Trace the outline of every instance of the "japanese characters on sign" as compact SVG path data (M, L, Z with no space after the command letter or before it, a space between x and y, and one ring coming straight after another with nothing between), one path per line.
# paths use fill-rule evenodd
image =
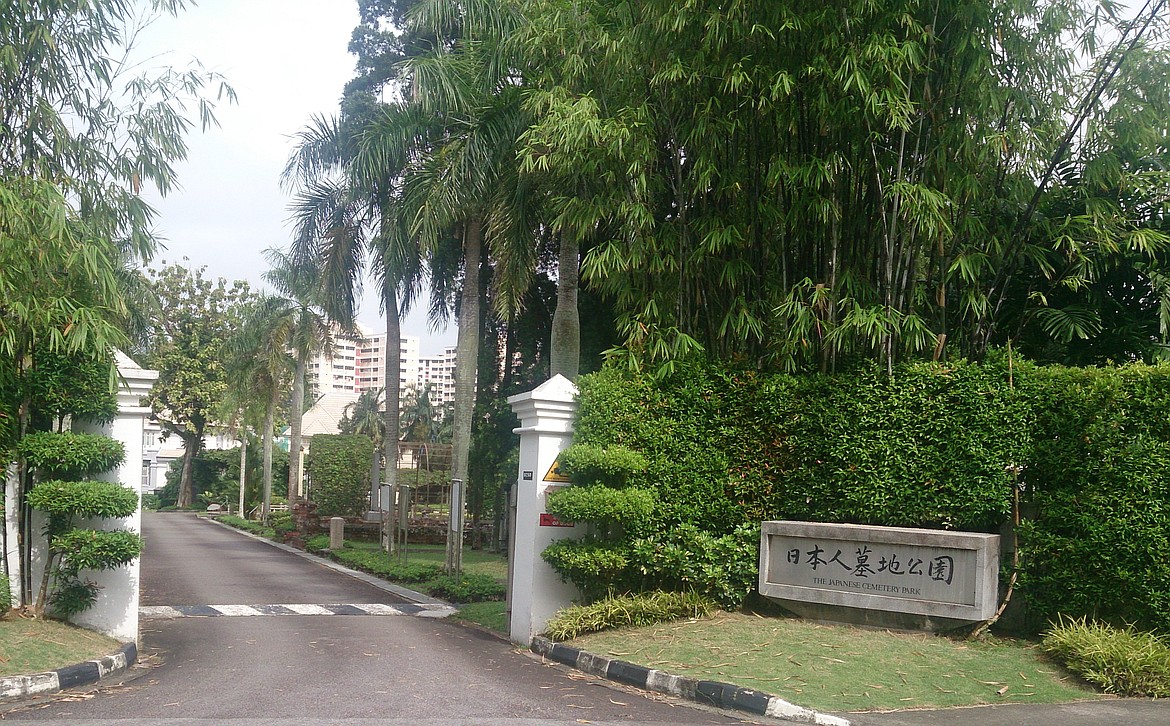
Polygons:
M762 523L760 593L777 600L973 620L984 619L995 604L998 572L999 536L987 534L841 524L780 521Z
M786 551L786 563L796 569L806 569L815 574L810 578L813 585L824 587L863 590L875 593L886 593L912 597L922 597L924 580L949 586L955 583L955 556L951 554L936 554L932 556L907 547L881 546L876 550L868 545L828 540L820 541L812 540L802 546L793 546Z

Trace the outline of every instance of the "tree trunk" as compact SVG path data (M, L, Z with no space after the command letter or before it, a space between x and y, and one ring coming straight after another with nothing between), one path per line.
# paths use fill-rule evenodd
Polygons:
M246 478L247 456L247 438L246 429L241 429L240 477L238 511L238 516L245 517L245 496Z
M176 505L180 508L190 507L193 503L193 468L194 458L200 453L202 441L202 434L185 433L181 435L184 445L184 451L179 490Z
M580 363L580 322L577 301L579 270L579 244L572 234L560 235L560 247L558 261L557 302L553 318L550 347L551 375L561 374L571 381L577 379Z
M397 538L397 526L398 520L396 503L398 495L397 479L399 454L401 397L401 341L400 314L397 298L397 289L386 283L384 291L384 304L386 319L385 359L384 368L386 372L385 389L386 406L385 417L385 430L383 442L386 471L384 482L389 491L388 520L385 527L384 546L387 551L394 551Z
M272 474L273 444L273 432L276 403L276 394L269 397L266 411L262 444L263 448L261 521L267 525L270 516L273 478Z
M299 490L302 479L301 463L302 427L305 381L308 353L298 353L290 405L290 433L288 487L288 503L291 511L299 496Z
M481 223L478 218L467 221L464 232L464 277L460 298L455 373L455 403L453 426L452 478L463 482L466 492L468 476L468 464L474 404L480 330L480 299L479 290L481 247ZM461 526L457 530L456 542L448 541L446 568L449 573L458 573L461 569ZM452 511L456 524L461 525L463 513Z

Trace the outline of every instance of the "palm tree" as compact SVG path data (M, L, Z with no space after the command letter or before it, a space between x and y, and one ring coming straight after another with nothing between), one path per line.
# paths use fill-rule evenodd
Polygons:
M278 320L286 305L285 301L264 295L252 306L229 345L230 359L228 370L229 389L232 398L253 409L257 401L263 401L261 430L263 455L261 520L266 523L271 515L273 439L276 414L280 401L290 390L295 364Z
M385 363L385 431L398 431L401 393L401 313L410 308L422 278L421 258L417 243L406 231L404 207L400 202L401 178L419 132L416 126L418 116L398 106L386 106L381 112L386 132L373 145L365 145L363 119L329 120L319 118L298 134L298 143L285 168L284 180L300 187L292 206L295 226L293 252L299 259L315 261L321 266L323 279L344 299L351 315L360 289L360 271L367 258L381 289L381 306L386 318ZM397 498L398 439L384 436L385 481L392 504ZM391 544L395 539L388 535L384 540Z
M309 359L316 353L332 354L334 329L346 334L354 334L352 308L347 309L340 291L325 284L319 269L280 250L268 249L265 254L271 267L263 277L280 295L270 298L272 307L268 312L275 336L293 352L295 362L290 403L290 433L288 495L290 506L298 500L301 477L302 420L304 409L306 375Z
M528 124L521 102L521 89L506 54L504 41L520 22L511 5L477 1L457 6L421 5L413 19L429 36L457 40L437 44L431 52L411 59L404 64L411 81L412 104L442 127L405 179L404 197L414 215L410 226L432 254L452 235L460 242L462 256L455 380L452 468L452 479L467 482L481 322L481 265L491 259L497 312L507 316L519 309L521 297L530 285L536 265L536 196L520 176L517 155L518 141ZM449 547L447 569L457 571L461 567L459 547ZM435 281L431 291L443 288Z

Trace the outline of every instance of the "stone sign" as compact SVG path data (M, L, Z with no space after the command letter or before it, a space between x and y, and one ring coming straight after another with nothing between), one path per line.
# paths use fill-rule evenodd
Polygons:
M995 612L998 581L999 536L986 534L901 528L785 521L775 521L762 524L759 592L806 617L901 627L924 627L928 629L989 619ZM890 613L918 617L885 618L851 611ZM940 623L926 623L921 619L938 619Z

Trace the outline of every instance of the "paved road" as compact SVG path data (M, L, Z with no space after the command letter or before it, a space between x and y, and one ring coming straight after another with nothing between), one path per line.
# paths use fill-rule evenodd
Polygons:
M182 513L144 514L143 605L156 608L213 604L234 615L143 620L143 655L150 668L136 680L81 696L68 695L36 707L20 707L3 715L6 720L64 722L81 726L125 726L127 718L139 726L201 726L229 721L234 726L251 726L449 724L525 726L571 724L730 724L744 722L736 716L699 709L683 702L643 695L542 662L491 636L426 614L298 615L295 610L330 612L310 605L366 605L343 612L410 612L395 596L324 567ZM230 607L280 605L286 608Z

